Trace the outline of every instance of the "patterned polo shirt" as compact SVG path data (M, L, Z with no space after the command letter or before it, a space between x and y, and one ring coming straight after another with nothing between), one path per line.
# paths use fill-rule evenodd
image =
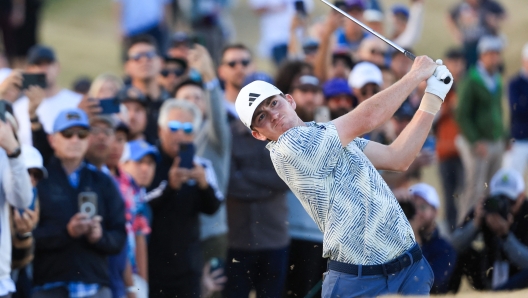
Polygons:
M282 134L276 142L270 142L267 147L271 153L271 158L278 174L288 185L298 198L305 209L324 234L323 247L323 256L333 260L356 265L372 265L385 263L401 255L415 244L414 234L410 225L392 192L369 160L363 152L368 143L366 139L357 138L345 147L342 146L335 126L331 122L322 124L311 122L305 126L295 127Z

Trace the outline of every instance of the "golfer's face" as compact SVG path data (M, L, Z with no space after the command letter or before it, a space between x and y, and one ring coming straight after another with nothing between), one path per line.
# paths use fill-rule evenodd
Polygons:
M253 133L254 136L259 139L276 141L279 137L281 135L289 129L295 126L297 122L297 116L295 112L295 103L293 99L290 95L286 95L286 98L279 95L267 99L259 105L254 114L252 123ZM263 136L265 138L259 138L259 136Z

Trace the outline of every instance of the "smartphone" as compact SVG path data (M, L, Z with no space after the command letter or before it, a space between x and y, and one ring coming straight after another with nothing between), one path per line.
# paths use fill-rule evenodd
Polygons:
M98 102L102 110L101 114L115 114L120 112L120 103L117 97L113 98L110 98L102 99Z
M4 123L6 120L5 116L6 108L6 102L2 100L0 100L0 121L1 119Z
M304 1L302 0L296 0L294 4L295 4L295 8L296 12L303 16L306 16L307 14Z
M225 266L224 262L220 259L215 257L210 260L210 273L211 273L219 269L223 269L225 268ZM224 270L224 274L220 275L217 277L215 278L217 279L222 277L225 276L225 270Z
M44 89L47 87L46 75L43 73L35 74L31 74L23 73L22 75L23 77L22 90L28 89L31 86L38 86Z
M82 213L87 214L90 218L94 217L97 213L97 194L94 192L81 192L78 196L79 212Z
M179 155L180 159L180 167L183 168L192 169L194 166L194 161L195 149L194 144L190 143L186 144L181 144L180 147L180 151Z

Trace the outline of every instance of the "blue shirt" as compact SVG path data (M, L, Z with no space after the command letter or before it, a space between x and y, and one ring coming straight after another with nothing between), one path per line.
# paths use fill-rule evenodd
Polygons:
M349 41L346 37L345 32L343 28L338 28L335 33L337 40L337 47L340 48L345 48L349 50L354 52L357 51L360 45L364 38L368 37L369 35L368 33L364 32L362 37L359 40L355 41Z
M434 273L434 282L432 288L432 293L447 293L449 289L448 286L451 276L455 268L457 256L455 249L447 241L440 237L438 229L436 229L428 240L424 240L422 247L421 247L423 255L429 263Z
M511 125L510 127L511 137L517 140L528 140L528 73L522 72L520 74L512 78L509 84L508 93L511 116Z

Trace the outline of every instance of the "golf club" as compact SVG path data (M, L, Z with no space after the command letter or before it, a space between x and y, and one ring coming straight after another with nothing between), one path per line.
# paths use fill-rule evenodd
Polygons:
M416 57L414 54L408 51L376 32L362 22L351 16L333 4L331 3L326 0L321 0L321 1L340 13L366 30L394 48L405 55L405 56L414 61ZM449 84L451 80L451 78L450 77L446 77L443 81L445 84Z

